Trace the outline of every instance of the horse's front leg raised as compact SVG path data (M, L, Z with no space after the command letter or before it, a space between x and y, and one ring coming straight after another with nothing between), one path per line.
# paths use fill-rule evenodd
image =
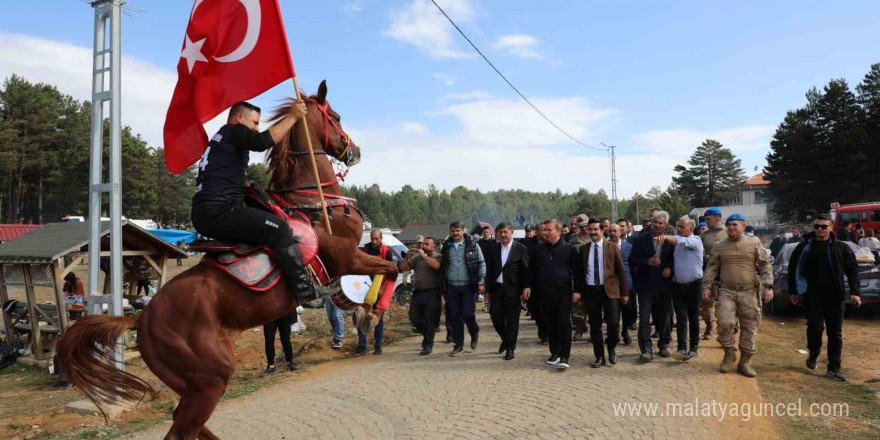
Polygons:
M361 252L354 255L350 262L349 273L356 275L375 275L380 274L385 275L385 279L395 279L398 272L397 266L393 263L375 256Z

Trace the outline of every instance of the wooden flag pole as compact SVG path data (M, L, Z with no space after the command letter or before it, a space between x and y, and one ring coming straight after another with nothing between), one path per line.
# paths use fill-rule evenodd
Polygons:
M303 123L312 167L316 182L316 186L320 201L322 211L327 232L331 235L333 234L327 209L327 205L324 196L319 173L314 153L308 126L307 116L304 116L302 121ZM293 76L293 84L297 97L305 102L307 97L300 95L300 90L298 86L297 77Z

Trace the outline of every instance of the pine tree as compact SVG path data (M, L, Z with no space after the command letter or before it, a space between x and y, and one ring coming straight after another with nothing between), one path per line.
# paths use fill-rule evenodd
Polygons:
M723 204L736 190L745 179L745 174L741 166L741 162L731 151L715 140L706 139L696 150L688 162L688 166L678 165L674 169L678 176L673 177L673 182L678 193L693 206L709 206Z
M866 151L871 152L880 151L880 62L872 65L870 70L856 89L858 93L857 100L861 108L865 130L865 139ZM875 200L880 199L880 185L874 185L868 184L862 190L866 199ZM869 154L867 161L868 175L875 174L869 171L880 169L880 154Z
M814 88L807 93L807 105L789 113L774 135L768 156L765 177L771 182L768 194L771 198L774 212L783 220L804 220L807 216L828 211L831 202L850 203L862 201L876 193L872 169L873 153L876 149L871 147L871 135L874 125L869 120L869 110L872 106L872 93L876 97L878 68L872 68L864 83L859 86L860 96L858 100L843 79L833 80L820 91Z

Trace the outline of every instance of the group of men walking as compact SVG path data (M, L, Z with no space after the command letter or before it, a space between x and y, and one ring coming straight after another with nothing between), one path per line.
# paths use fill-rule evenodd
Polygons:
M561 222L553 218L542 223L538 231L528 225L523 242L514 242L512 225L503 222L495 228L495 240L481 243L466 233L460 222L451 223L449 238L436 253L437 240L430 236L400 265L402 270L414 270L415 289L409 317L423 338L421 355L431 354L442 302L445 297L447 327L454 345L450 357L463 354L465 327L469 333L471 350L478 349L480 329L475 316L475 299L485 293L492 322L502 341L497 351L507 360L515 358L522 304L537 323L540 344L549 344L550 357L545 362L559 369L568 369L572 343L572 316L583 314L585 322L575 329L576 336L585 332L588 321L595 368L617 364L617 344L631 345L630 330L638 329L637 340L641 362L652 362L655 356L686 361L699 355L699 341L709 339L717 330L717 340L724 350L721 372L737 371L748 377L757 376L751 362L757 351L756 336L761 320L762 303L773 299L773 270L760 240L745 233L746 219L740 214L729 215L722 228L721 211L714 207L706 211L701 235L695 235L696 223L687 216L678 219L672 234L667 212L653 211L648 229L636 234L625 219L612 223L581 214L571 220L577 230L565 241ZM814 229L794 251L789 273L789 289L808 309L809 368L816 368L824 327L829 331L828 377L845 380L840 373L841 327L844 304L848 301L858 303L858 270L852 251L832 237L828 217L818 216ZM673 315L677 336L675 352L671 351ZM706 331L700 335L700 317L706 322ZM847 279L851 296L845 292Z

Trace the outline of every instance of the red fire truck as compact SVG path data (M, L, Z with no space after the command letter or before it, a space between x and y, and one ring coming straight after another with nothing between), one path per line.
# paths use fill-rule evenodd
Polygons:
M876 230L880 229L880 202L869 202L856 204L844 205L835 202L831 204L831 214L834 221L834 230L836 231L845 221L855 225L860 223L864 229L869 229Z

